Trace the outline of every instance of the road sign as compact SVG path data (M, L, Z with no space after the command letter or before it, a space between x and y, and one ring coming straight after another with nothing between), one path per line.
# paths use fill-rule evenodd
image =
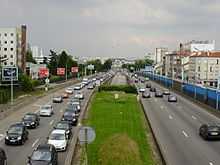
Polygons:
M72 67L71 70L72 73L78 73L78 67Z
M49 69L47 68L39 68L39 78L44 78L49 77Z
M78 139L79 137L80 144L88 144L94 141L96 136L94 129L90 127L81 127L80 131L79 132Z
M94 65L91 64L86 67L90 70L94 70Z
M12 81L10 80L17 81L18 79L18 68L16 67L3 67L2 70L2 81Z
M65 68L57 68L57 75L65 75Z

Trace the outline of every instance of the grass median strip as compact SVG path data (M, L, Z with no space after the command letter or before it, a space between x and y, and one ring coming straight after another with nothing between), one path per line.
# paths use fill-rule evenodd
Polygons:
M137 100L136 95L132 94L128 94L117 92L119 95L118 99L115 99L115 92L98 92L92 101L90 109L88 118L84 123L94 128L96 132L96 137L95 141L88 146L88 164L91 165L152 165L156 164L153 158L152 151L147 138L148 131L144 125L144 116L140 105Z

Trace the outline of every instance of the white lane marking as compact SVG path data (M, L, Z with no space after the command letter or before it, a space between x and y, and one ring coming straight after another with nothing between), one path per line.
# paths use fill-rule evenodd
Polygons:
M0 134L0 141L2 141L4 139L5 135L4 134Z
M215 165L211 162L209 162L209 165Z
M49 125L50 124L51 126L54 122L54 121L55 120L50 121Z
M162 109L164 109L164 107L162 106L159 107Z
M40 111L38 110L37 110L33 113L38 113Z
M154 99L155 102L157 102L157 99Z
M32 148L38 143L39 139L36 139L32 145Z
M185 137L188 138L189 137L187 133L183 130L182 132Z
M61 109L60 112L61 114L63 111L63 109Z
M173 120L172 119L174 118L170 115L169 114L169 119Z
M32 105L36 107L41 107L41 105L37 104Z
M192 117L195 121L197 118L196 117L192 115Z

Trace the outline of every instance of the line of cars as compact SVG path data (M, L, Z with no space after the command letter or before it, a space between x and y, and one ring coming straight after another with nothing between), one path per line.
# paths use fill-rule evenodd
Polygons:
M139 92L143 93L142 94L142 97L145 98L150 98L152 97L152 93L154 93L154 96L157 97L162 98L164 96L168 96L168 102L177 102L177 97L175 95L171 94L169 90L166 90L162 91L157 89L148 82L144 88L139 88Z
M53 103L62 103L64 98L71 98L64 113L61 120L54 126L54 128L50 134L47 139L47 144L40 144L33 152L28 158L27 164L29 165L44 164L57 165L57 151L64 151L67 149L68 141L72 135L72 127L77 125L78 118L80 114L81 106L81 102L84 98L84 94L79 90L88 85L87 89L93 89L95 86L93 81L88 82L90 83L85 83L88 80L84 80L84 84L80 89L76 89L75 86L71 88L72 92L68 92L69 88L66 89L62 96L54 96L52 100ZM29 113L25 114L21 121L13 124L9 126L8 130L6 131L5 142L6 145L22 145L28 140L29 134L28 129L34 129L40 126L40 117L45 117L45 116L49 117L54 114L54 110L51 104L40 106L39 113ZM2 157L0 151L0 161L4 165L6 162L6 154L2 148ZM72 93L76 94L70 97ZM92 88L91 86L92 83Z
M205 140L220 140L220 125L219 123L215 123L211 122L213 123L202 124L199 128L199 135ZM147 83L146 86L146 88L149 88L149 91L148 91L144 88L140 88L139 91L140 92L142 93L142 97L145 98L150 98L151 96L151 92L153 92L155 93L155 97L163 97L163 95L168 95L168 101L171 102L177 102L177 100L176 96L172 95L171 95L169 90L164 90L163 92L159 91L154 87L150 84L152 83ZM141 82L143 83L142 80Z

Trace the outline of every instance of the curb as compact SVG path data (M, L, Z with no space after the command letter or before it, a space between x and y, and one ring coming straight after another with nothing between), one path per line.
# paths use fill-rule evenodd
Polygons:
M72 165L73 157L73 156L75 152L76 145L78 140L78 132L79 134L80 127L77 126L76 131L73 133L77 136L73 136L73 137L70 144L69 143L70 148L69 153L68 151L67 155L64 165ZM87 102L86 103L85 107L81 114L80 115L78 122L79 123L81 122L85 115L87 110L88 110L89 102L90 104L91 100L93 97L98 88L96 87L92 92ZM109 79L107 79L106 82L103 83L105 83L111 80Z
M138 94L139 100L139 102L141 106L144 113L145 118L148 124L152 135L158 151L159 153L159 155L161 159L163 165L167 165L168 164L167 162L169 161L167 161L161 148L162 148L161 145L157 139L152 127L151 123L150 122L147 114L144 108L142 100L139 96Z

